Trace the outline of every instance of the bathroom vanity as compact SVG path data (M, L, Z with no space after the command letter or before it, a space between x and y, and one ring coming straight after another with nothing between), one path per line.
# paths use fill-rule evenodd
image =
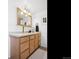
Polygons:
M11 33L10 36L10 45L11 51L11 55L10 59L28 59L40 46L40 39L41 41L40 36L41 36L40 32L36 32L32 33Z

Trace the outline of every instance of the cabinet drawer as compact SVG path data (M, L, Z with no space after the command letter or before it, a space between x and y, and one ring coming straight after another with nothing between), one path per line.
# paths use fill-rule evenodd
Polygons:
M34 35L32 35L31 34L30 39L34 39Z
M36 38L37 40L40 36L38 33L36 36Z
M26 59L29 55L29 49L28 49L23 53L21 55L21 59Z
M21 53L25 51L25 50L29 48L29 41L26 42L20 45L20 51Z
M22 43L29 40L29 37L23 37L20 39L20 43Z
M37 39L35 39L35 44L37 44L38 43L39 45L39 40Z

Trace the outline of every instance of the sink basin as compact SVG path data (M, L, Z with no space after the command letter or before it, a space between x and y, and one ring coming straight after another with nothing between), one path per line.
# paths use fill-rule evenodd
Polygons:
M17 32L12 32L15 33L20 33L18 34L23 33L35 33L31 31L27 31L23 32L19 31Z

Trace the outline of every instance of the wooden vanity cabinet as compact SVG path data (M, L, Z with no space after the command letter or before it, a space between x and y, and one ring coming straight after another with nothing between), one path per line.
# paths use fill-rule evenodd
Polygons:
M11 50L10 48L11 54L11 55L10 59L26 59L37 49L40 45L40 35L38 34L31 34L33 35L29 35L20 37L10 36L11 41L10 39L11 42L10 43L11 45L10 44Z

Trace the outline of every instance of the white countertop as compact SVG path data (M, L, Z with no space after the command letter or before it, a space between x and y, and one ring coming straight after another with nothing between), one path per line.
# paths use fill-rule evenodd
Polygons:
M26 33L14 32L10 32L9 35L12 36L19 37L26 36L34 34L37 34L41 32L36 32L30 33Z

